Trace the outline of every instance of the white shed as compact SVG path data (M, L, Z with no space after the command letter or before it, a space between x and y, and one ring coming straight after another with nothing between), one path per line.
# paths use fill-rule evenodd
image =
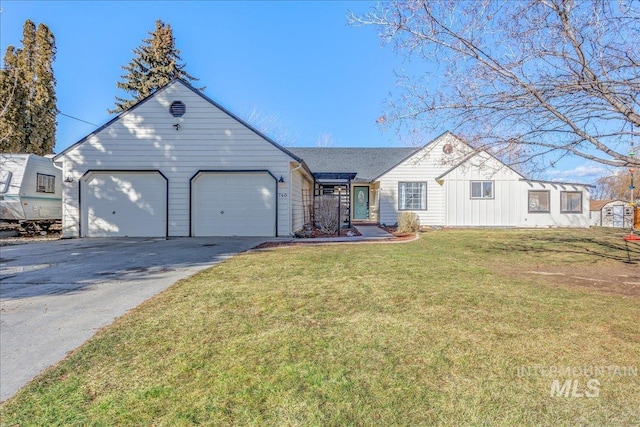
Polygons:
M590 221L592 226L600 226L622 228L630 228L634 222L634 208L628 202L618 199L612 200L593 200L590 204Z
M301 220L293 215L290 200L293 181L297 187L310 187L313 179L301 159L262 134L182 80L177 79L56 156L55 160L62 163L65 179L63 213L63 237L80 237L137 236L144 237L189 236L288 236L302 227Z

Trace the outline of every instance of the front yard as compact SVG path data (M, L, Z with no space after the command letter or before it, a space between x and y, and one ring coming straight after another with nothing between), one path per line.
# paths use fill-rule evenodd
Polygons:
M640 244L623 242L623 232L594 229L588 230L451 230L428 232L412 243L295 247L247 253L183 281L106 328L58 366L47 371L0 408L1 425L313 425L324 426L365 425L640 425Z

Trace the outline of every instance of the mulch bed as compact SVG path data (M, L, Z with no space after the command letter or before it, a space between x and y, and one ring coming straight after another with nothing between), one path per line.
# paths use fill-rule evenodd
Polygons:
M354 236L362 236L354 227L349 229L342 229L340 235L323 233L318 229L314 229L311 238L300 238L287 242L265 242L255 247L254 249L262 249L275 247L292 246L299 246L313 244L317 244L328 243L325 241L318 241L314 238L328 238L347 237L346 233L351 230ZM415 233L397 233L396 228L394 227L380 227L394 236L395 237L385 240L387 242L411 240L415 237Z

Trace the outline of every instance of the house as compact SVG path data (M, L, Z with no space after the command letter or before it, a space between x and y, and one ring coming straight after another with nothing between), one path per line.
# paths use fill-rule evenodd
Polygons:
M329 171L356 173L344 184L348 189L353 208L350 219L354 221L395 224L399 213L406 211L417 213L422 225L457 227L589 227L589 185L528 179L485 151L477 151L449 131L422 147L415 148L288 148L295 154L304 159L316 178L316 194L325 194L338 184Z
M606 200L592 200L590 204L590 225L595 226L599 226L623 228L630 228L634 223L634 207L629 203L619 199L612 200L608 199Z
M589 227L589 185L529 180L484 151L477 151L449 132L420 148L286 148L264 135L182 80L178 78L57 155L54 160L62 165L64 178L63 201L63 237L135 236L169 237L178 236L290 236L311 220L314 196L338 193L346 205L347 221L395 224L400 211L416 212L422 224L436 226Z

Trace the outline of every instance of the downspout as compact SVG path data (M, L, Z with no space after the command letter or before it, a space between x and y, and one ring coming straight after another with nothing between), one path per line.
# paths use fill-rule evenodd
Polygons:
M293 169L290 170L289 177L289 192L288 203L289 221L289 225L290 231L289 235L292 236L294 235L293 230L293 224L292 201L292 183L293 173L302 167L302 163L298 163L298 166Z

